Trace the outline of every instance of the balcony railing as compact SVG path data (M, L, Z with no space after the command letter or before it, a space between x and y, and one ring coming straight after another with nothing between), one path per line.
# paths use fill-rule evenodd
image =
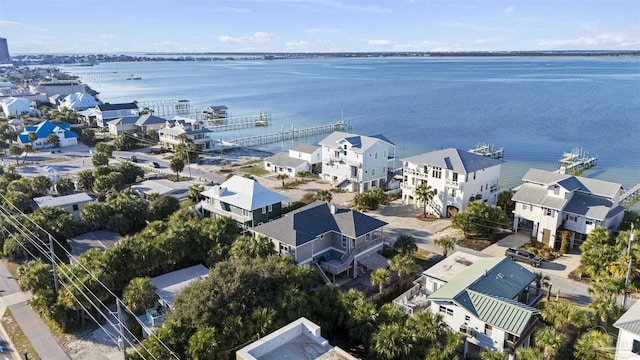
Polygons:
M205 201L201 201L202 207L203 209L222 216L228 217L238 222L243 223L248 222L252 220L252 216L245 216L229 211L223 209L212 204L208 203Z
M461 184L457 181L454 181L446 179L446 185L452 188L459 189L460 189Z
M329 273L337 275L347 270L350 266L351 262L355 256L367 250L381 245L384 239L381 235L374 235L371 240L360 245L359 245L350 251L343 254L340 259L333 259L328 261L324 261L319 264L321 268Z

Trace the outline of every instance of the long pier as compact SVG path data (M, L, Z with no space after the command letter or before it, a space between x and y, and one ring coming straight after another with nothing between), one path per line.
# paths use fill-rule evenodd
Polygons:
M271 121L271 113L267 111L263 111L259 114L246 116L236 117L205 119L203 120L207 128L213 132L217 132L233 130L244 128L260 126L268 126Z
M563 153L563 157L558 162L559 168L556 172L563 174L574 174L597 165L597 157L591 155L587 152L583 151L582 149L574 148L571 152L567 152Z
M344 121L340 120L332 123L311 127L297 129L293 128L273 133L244 137L232 140L230 142L237 146L246 147L256 146L285 141L298 139L310 136L337 131L345 131L346 125Z
M640 184L636 184L635 186L621 195L619 203L622 205L630 205L633 201L638 199L640 196Z

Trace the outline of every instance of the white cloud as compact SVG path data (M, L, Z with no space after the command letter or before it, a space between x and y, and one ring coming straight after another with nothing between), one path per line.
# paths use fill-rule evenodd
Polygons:
M228 35L222 35L218 36L218 41L226 43L267 43L273 41L277 36L276 34L264 32L257 32L250 36L233 37Z
M309 29L303 30L304 33L311 34L334 33L337 33L341 31L339 29L331 28L315 28L313 29Z
M303 48L307 48L311 44L309 41L305 41L303 39L302 41L292 42L285 42L284 45L289 48L297 48L295 49Z
M368 40L368 44L370 45L377 46L385 46L390 44L391 43L389 40L383 39L371 39L373 40Z
M576 49L606 50L613 49L631 49L636 48L640 45L640 41L633 33L637 34L638 29L636 27L635 32L630 30L629 34L623 33L605 33L588 36L584 36L572 39L549 39L540 41L538 45L543 48L550 49L563 49L567 50Z
M473 44L480 45L496 44L499 43L503 42L503 38L498 37L496 38L491 38L479 39L473 40Z
M505 14L506 13L511 13L515 12L516 8L515 6L510 6L504 9Z
M47 30L45 29L36 27L32 25L22 23L14 21L0 20L0 28L4 28L11 27L17 28L21 30L45 32Z
M232 7L221 7L217 9L218 12L233 13L247 13L252 12L248 9Z
M119 36L115 34L105 34L103 35L99 35L98 38L105 39L119 39Z

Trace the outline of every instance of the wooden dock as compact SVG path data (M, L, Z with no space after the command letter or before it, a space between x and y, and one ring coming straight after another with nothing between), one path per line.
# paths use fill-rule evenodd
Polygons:
M229 141L229 142L241 147L247 147L256 146L279 142L283 142L289 140L294 140L311 136L338 131L344 131L346 127L345 121L337 121L335 122L318 126L296 129L292 127L291 129L285 130L284 129L278 132L260 135L251 136L239 138Z
M632 203L640 198L640 184L636 184L635 186L621 195L619 203L624 206L631 205Z
M493 145L484 144L482 143L477 143L475 149L468 150L468 152L496 159L502 159L504 156L504 150L502 147L498 148Z
M574 148L571 152L567 152L563 153L563 157L558 161L559 168L557 171L558 173L567 174L574 174L586 169L596 166L597 162L597 157L589 155L591 154L578 148Z
M214 132L217 132L233 130L244 128L260 126L268 126L271 121L271 113L267 111L263 111L258 114L239 117L233 117L209 119L204 119L205 127Z

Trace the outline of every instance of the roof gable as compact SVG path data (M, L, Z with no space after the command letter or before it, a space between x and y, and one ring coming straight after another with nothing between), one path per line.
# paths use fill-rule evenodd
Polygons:
M335 131L320 141L319 145L335 148L340 141L346 141L354 147L358 151L364 151L376 144L382 142L386 143L389 146L395 147L395 145L385 137L381 135L365 136L354 134L337 131Z
M254 180L235 175L220 185L201 193L205 196L218 199L223 202L248 210L254 210L281 202L289 198L266 188Z
M463 150L452 148L447 148L402 159L403 162L407 162L421 166L428 165L444 168L462 174L468 174L473 172L502 164L503 161L476 154Z
M620 192L622 185L618 183L583 177L558 173L554 172L537 169L529 169L523 178L525 182L548 186L553 184L557 184L567 189L572 188L576 190L591 193L595 195L611 198L615 197Z
M527 326L532 316L538 314L539 310L525 305L517 301L509 299L491 296L472 290L466 290L460 294L455 298L455 302L466 309L479 319L484 322L513 334L520 336Z
M616 328L625 330L632 333L640 336L640 301L636 301L613 325Z

